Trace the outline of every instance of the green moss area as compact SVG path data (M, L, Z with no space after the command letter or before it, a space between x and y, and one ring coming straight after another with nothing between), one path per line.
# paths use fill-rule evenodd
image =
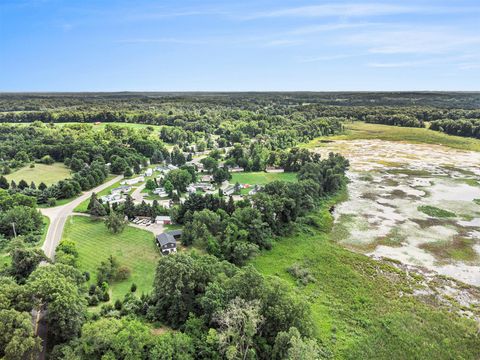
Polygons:
M417 208L417 210L424 213L429 216L439 218L445 218L456 217L456 214L447 210L442 209L432 206L426 205L422 205Z
M152 288L156 264L161 255L156 247L153 234L147 231L128 226L119 234L111 234L106 228L103 221L94 221L84 216L72 216L67 221L62 240L70 240L75 242L79 253L78 264L78 270L91 272L91 283L95 282L98 265L112 254L122 266L127 266L131 271L131 276L127 280L115 282L110 285L111 293L111 301L122 299L125 294L129 292L132 283L137 284L137 294L150 292Z
M325 202L316 214L310 217L320 226L304 226L291 236L279 239L270 251L265 251L253 260L252 264L265 276L277 276L285 280L293 288L307 298L312 307L316 334L326 347L332 350L335 359L477 359L480 343L475 322L461 317L437 304L433 298L417 298L411 294L418 284L411 278L407 278L405 273L391 266L345 249L331 241L329 237L333 221L328 209L339 197ZM312 277L313 281L306 285L299 286L297 281L287 270L299 262Z
M421 143L441 145L457 149L473 151L480 151L480 140L476 139L449 135L424 128L415 128L401 127L377 124L369 124L362 122L354 122L349 124L345 124L345 130L344 134L335 136L329 136L327 140L348 140L371 139L394 141L402 141L414 143ZM313 148L321 145L322 140L327 139L324 137L313 140L303 146L309 148Z
M479 256L473 247L475 243L473 239L460 236L455 236L453 239L445 241L436 241L434 242L421 244L419 247L433 254L440 262L443 261L449 262L451 259L464 262L473 262L478 260Z

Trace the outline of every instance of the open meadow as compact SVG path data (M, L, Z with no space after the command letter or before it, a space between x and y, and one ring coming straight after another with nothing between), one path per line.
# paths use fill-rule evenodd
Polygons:
M109 232L102 221L94 221L84 216L71 216L67 222L63 236L63 240L70 240L75 242L79 253L78 268L82 271L88 271L91 275L90 283L95 283L97 269L101 262L106 260L111 255L117 259L121 266L126 266L132 271L129 279L122 281L113 282L110 287L112 300L122 299L125 294L129 292L132 283L136 283L138 294L151 292L156 265L160 255L154 241L154 235L147 231L127 226L123 232L115 235Z
M49 186L59 181L70 177L70 169L62 163L55 163L51 165L41 164L37 164L32 168L28 165L17 170L5 176L8 181L14 181L18 184L19 180L25 180L29 185L32 181L38 186L42 182Z

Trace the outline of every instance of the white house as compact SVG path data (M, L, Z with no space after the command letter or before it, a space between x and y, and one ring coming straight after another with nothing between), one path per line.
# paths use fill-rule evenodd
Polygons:
M100 198L103 204L107 203L107 202L111 204L115 203L119 203L124 201L126 200L122 198L121 194L117 193L118 194L112 194L103 196Z
M149 168L145 171L144 176L149 177L153 175L153 170L150 168Z
M171 224L171 217L169 216L158 216L155 218L155 222L158 224L161 224L166 225Z
M120 184L123 185L134 185L140 182L144 182L145 180L144 176L140 176L135 178L123 180Z
M187 188L187 192L191 194L196 192L197 188L192 185L189 185Z
M153 190L153 194L155 194L161 197L165 197L168 196L168 195L164 188L160 187L161 188L157 188Z
M127 193L131 190L131 186L125 185L118 187L111 190L111 194L113 195L118 194L122 194Z

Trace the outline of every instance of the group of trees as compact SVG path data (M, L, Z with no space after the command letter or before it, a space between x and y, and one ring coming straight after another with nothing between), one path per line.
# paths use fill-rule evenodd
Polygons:
M435 120L430 123L430 129L446 133L450 135L454 135L466 137L472 137L480 139L480 117L477 119L460 119L456 120L448 119Z
M214 195L202 195L191 194L184 203L175 208L173 212L173 219L184 226L182 241L185 246L193 244L204 249L209 253L238 265L242 265L259 250L270 248L272 235L282 235L288 233L296 219L310 211L314 208L320 198L334 193L340 189L345 180L345 172L348 166L348 161L340 155L330 154L328 158L322 161L318 155L313 155L300 165L297 183L292 183L277 181L268 184L250 199L245 200L234 203L231 197L227 201ZM291 162L293 168L298 162ZM294 151L294 156L299 153Z

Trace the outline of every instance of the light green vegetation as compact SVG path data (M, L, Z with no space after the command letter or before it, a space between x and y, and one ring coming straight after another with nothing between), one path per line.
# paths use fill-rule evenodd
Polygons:
M439 218L443 218L456 217L456 214L452 212L432 206L427 205L423 205L416 208L420 211L428 215L429 216Z
M447 359L452 358L475 359L479 343L475 322L458 316L440 307L431 297L417 298L412 296L412 291L417 285L416 280L406 277L405 273L389 265L350 251L330 241L329 236L333 221L328 209L338 198L326 202L317 214L311 217L318 225L314 227L305 226L294 235L279 240L270 251L265 251L251 262L265 276L279 276L305 296L312 305L317 337L334 351L334 358L343 359ZM314 280L307 285L298 285L298 281L287 270L300 263L303 268Z
M322 141L337 140L348 140L371 139L393 141L402 141L414 143L422 143L442 145L457 149L475 151L480 151L480 140L469 138L449 135L439 132L422 128L416 128L402 127L374 124L369 124L361 122L356 122L345 124L345 133L341 135L317 138L302 146L309 148L314 148L320 145Z
M146 293L151 290L155 273L155 267L160 255L154 241L154 235L147 231L128 226L122 233L114 235L109 232L102 221L92 221L89 217L79 216L73 216L68 219L63 236L63 240L70 240L75 242L79 253L78 268L82 271L88 271L91 275L91 283L95 282L97 269L101 261L105 260L111 255L117 259L121 266L126 266L132 271L129 279L111 284L111 300L121 299L129 290L132 283L136 283L138 294Z
M453 259L457 261L470 262L476 261L479 257L477 253L473 247L475 243L473 239L459 236L455 236L453 239L449 240L438 241L425 243L420 245L419 247L431 253L435 256L437 260L441 261Z
M55 163L51 165L39 164L35 164L35 168L30 168L29 165L26 166L5 176L9 182L13 180L17 183L21 180L25 180L29 184L33 181L38 186L42 182L49 186L59 181L70 177L70 169L66 167L63 163Z
M256 172L245 172L241 173L232 173L232 178L229 182L233 184L239 183L241 184L260 185L264 185L271 182L276 180L283 181L293 182L297 181L297 174L292 172L278 173Z

